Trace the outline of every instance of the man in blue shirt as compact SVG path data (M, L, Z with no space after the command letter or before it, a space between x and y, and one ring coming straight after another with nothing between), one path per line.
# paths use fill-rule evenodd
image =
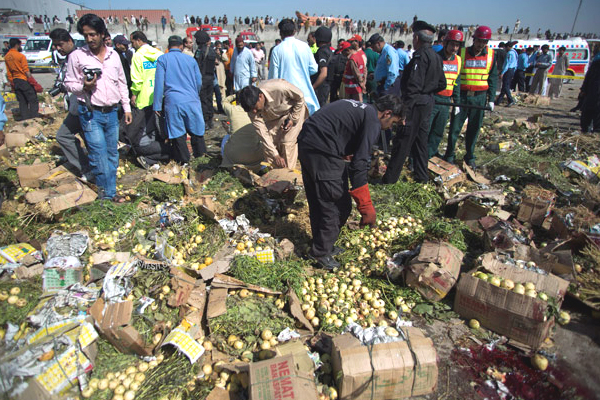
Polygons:
M540 47L539 45L534 45L531 53L529 57L529 65L526 71L527 74L534 73L535 65L537 57L537 55L541 52L539 51ZM533 76L530 76L526 78L526 91L529 92L533 78Z
M405 67L410 62L410 58L408 54L404 49L405 44L404 41L400 40L400 41L396 42L397 45L396 49L398 54L399 62L399 78L401 78Z
M311 115L320 108L318 100L310 79L310 76L318 72L318 66L311 50L307 43L294 38L295 30L295 23L289 19L283 19L278 25L280 32L282 42L274 48L271 57L269 68L269 79L284 79L301 90L303 92L306 104Z
M527 49L522 51L518 56L517 61L517 65L514 78L513 77L512 88L514 89L518 87L519 92L526 92L526 71L529 66L529 59L533 51L533 47L528 47Z
M390 45L386 43L384 38L377 33L375 33L368 40L373 50L380 54L374 74L374 79L378 86L377 91L378 96L389 94L400 96L399 62L397 51Z
M171 36L168 40L169 52L158 58L155 76L154 98L153 109L157 115L165 114L166 130L172 145L173 156L180 164L189 163L190 157L186 142L186 133L190 133L193 153L194 157L200 157L207 151L203 136L205 131L205 123L202 112L201 102L199 97L202 85L202 77L195 59L182 53L183 41L180 36Z
M499 106L506 94L508 103L507 107L511 107L515 102L511 94L511 84L517 65L517 54L514 48L516 41L510 41L505 44L506 55L500 75L502 82L502 87L499 95L496 99L495 104Z

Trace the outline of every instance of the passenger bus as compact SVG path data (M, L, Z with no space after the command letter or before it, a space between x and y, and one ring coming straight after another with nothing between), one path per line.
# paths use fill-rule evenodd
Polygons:
M591 57L589 46L587 40L580 38L574 38L566 40L546 40L542 39L524 40L515 40L517 43L514 48L519 52L529 47L539 46L540 50L546 43L549 47L549 54L551 54L553 60L553 64L548 73L552 74L556 60L556 55L560 47L564 46L567 49L565 53L569 59L569 67L565 75L576 76L584 76L587 71ZM492 49L496 50L500 41L489 41L488 46Z

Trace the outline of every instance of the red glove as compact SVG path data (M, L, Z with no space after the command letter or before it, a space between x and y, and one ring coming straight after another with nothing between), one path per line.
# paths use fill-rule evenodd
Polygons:
M362 217L360 223L361 227L368 225L372 227L376 225L376 212L374 208L372 203L369 189L368 184L364 185L349 192L352 197L355 201L358 209Z

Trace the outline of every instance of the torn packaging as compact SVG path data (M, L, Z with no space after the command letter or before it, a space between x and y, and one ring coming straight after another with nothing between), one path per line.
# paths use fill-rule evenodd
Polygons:
M425 337L419 329L411 327L405 327L401 333L406 339L405 341L378 344L371 346L363 346L355 337L348 333L333 338L332 362L334 374L337 380L340 399L344 400L357 399L355 400L372 399L384 400L401 399L431 393L435 390L438 378L437 354L431 339Z
M465 174L456 166L437 157L432 157L428 162L428 169L436 175L435 180L436 182L441 181L442 186L450 187L457 183L464 181L466 178Z
M425 297L432 301L438 301L445 297L454 285L459 275L463 257L463 253L448 243L442 242L424 242L421 248L419 255L412 260L405 271L407 284L415 289Z
M555 194L552 192L533 185L529 185L525 187L524 192L525 196L519 208L517 219L522 222L529 222L533 225L537 226L541 226L549 215L555 202Z
M554 317L548 317L548 303L538 298L534 298L499 287L471 275L478 270L473 270L461 274L457 287L454 305L454 310L466 319L477 319L485 327L495 332L506 336L513 341L516 346L528 349L537 349L549 335L551 329L554 325ZM530 282L534 283L538 292L545 292L548 296L556 299L556 305L560 308L569 283L565 280L551 274L544 275L502 263L496 257L496 253L486 253L482 259L483 270L496 276L520 283Z
M21 165L17 167L17 173L21 187L32 187L36 188L41 186L41 178L49 172L51 168L51 163L37 163L39 164L25 165Z

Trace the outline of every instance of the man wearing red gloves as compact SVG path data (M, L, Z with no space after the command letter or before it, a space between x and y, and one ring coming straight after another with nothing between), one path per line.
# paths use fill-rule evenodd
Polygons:
M305 190L308 202L313 240L309 255L318 267L331 270L341 265L332 257L342 252L339 248L334 249L334 244L351 211L351 198L353 198L362 217L360 224L373 226L376 221L376 213L371 201L367 180L370 163L371 146L378 140L381 130L388 129L402 118L403 110L402 103L399 97L392 95L383 95L373 104L366 104L347 99L328 104L316 112L306 120L298 137L298 148ZM349 190L349 180L353 190Z

